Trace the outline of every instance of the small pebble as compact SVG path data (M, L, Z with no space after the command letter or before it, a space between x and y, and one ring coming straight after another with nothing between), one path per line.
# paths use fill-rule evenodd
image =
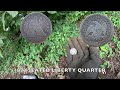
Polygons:
M22 79L36 79L38 78L34 75L24 75L23 74Z
M61 75L58 75L58 78L61 79L65 79L65 76Z
M120 71L117 75L118 78L120 78Z

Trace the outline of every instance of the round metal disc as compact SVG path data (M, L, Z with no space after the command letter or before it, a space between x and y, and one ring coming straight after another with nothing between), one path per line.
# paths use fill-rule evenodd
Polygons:
M50 20L47 16L42 13L36 12L32 13L31 13L26 16L25 17L21 24L20 31L21 29L21 35L28 41L34 43L41 43L47 38L48 38L52 31L52 25Z
M112 37L114 32L114 28L111 21L110 22L109 18L103 15L98 14L95 14L91 15L85 18L82 22L80 26L80 33L81 37L84 41L85 43L92 46L97 47L101 46L107 43L111 40Z

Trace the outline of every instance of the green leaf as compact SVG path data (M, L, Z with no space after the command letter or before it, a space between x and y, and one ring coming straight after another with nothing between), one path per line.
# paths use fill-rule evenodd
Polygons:
M13 18L17 16L18 12L19 11L7 11L7 13L9 13Z
M101 52L100 50L100 57L102 60L105 56L105 52Z
M120 35L120 31L118 31L119 36Z
M0 34L0 39L6 39L8 37L1 35Z
M119 30L120 28L120 20L118 20L117 27Z
M15 23L16 26L20 26L21 22L20 18L19 20L18 18Z
M5 30L5 18L4 20L6 12L5 11L2 15L2 18L3 30Z
M108 57L111 57L113 53L112 48L109 48L109 53Z
M106 52L107 51L105 47L106 46L101 46L100 48L101 50Z
M48 13L53 14L57 13L57 11L47 11Z
M111 64L110 65L109 61L105 61L102 65L99 66L102 68L110 68Z
M108 64L108 61L106 61L102 64L105 66L109 65Z
M111 64L110 65L109 61L105 61L103 64L106 68L110 68Z
M105 66L104 65L100 65L101 68L105 68Z
M116 43L118 42L118 37L114 36L113 35L112 40L115 44Z
M100 47L101 50L107 53L108 51L109 46L110 45L106 44L105 45Z
M110 68L111 66L111 65L108 61L108 65L107 68Z
M3 56L1 50L0 51L0 57L3 58Z
M120 49L120 41L118 41L117 46L118 49Z
M0 47L4 45L3 41L4 40L0 39Z

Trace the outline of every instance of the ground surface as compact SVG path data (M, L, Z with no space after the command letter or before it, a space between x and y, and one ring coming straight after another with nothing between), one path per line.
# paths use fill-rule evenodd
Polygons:
M107 69L106 70L106 74L99 73L98 78L99 79L120 79L118 76L117 78L117 75L120 71L120 59L119 61L120 57L112 57L114 58L110 58L109 60L112 64L113 63L111 68ZM48 73L43 73L38 75L38 78L41 79L70 79L68 74L66 73L54 73L50 72ZM4 79L20 79L22 75L27 74L33 74L31 73L27 71L28 72L21 73L17 73L13 75L12 74L2 75L3 77L0 78ZM60 68L64 68L68 66L67 65L66 61L64 57L61 57L60 59L59 66ZM102 59L101 61L103 61Z
M118 74L120 71L120 54L113 49L117 48L117 47L112 41L110 42L109 43L110 47L112 48L114 52L111 54L114 54L114 56L109 58L101 59L101 62L108 61L109 61L109 62L111 65L111 67L107 69L106 70L106 74L99 73L98 78L99 79L119 79ZM52 73L54 72L44 73L41 74L37 72L35 68L34 67L34 74L35 74L39 75L38 76L38 78L43 79L70 79L68 74L66 73L54 73L56 72ZM27 67L22 67L27 71L21 72L23 73L10 74L0 75L0 79L20 79L23 74L33 74L33 73L31 73L29 72ZM58 66L49 67L52 68L59 68L57 67L63 68L67 67L67 65L65 57L62 57L61 56L60 61ZM120 35L117 34L117 30L116 30L114 35L118 37L119 41L120 39ZM15 68L14 66L13 68L17 70L16 66ZM77 24L80 25L80 22Z

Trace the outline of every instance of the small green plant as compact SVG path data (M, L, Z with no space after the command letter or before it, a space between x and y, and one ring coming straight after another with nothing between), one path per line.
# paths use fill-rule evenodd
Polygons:
M117 37L114 35L112 39L112 40L116 45L118 42L118 37Z
M106 57L111 57L112 55L112 51L113 53L111 46L110 48L109 44L106 44L100 47L100 58L102 59Z
M118 41L117 43L117 47L120 51L120 41Z
M106 69L111 67L111 63L110 65L109 61L105 61L101 66L101 68L102 68Z
M112 40L115 44L117 47L116 49L115 47L115 51L119 53L120 53L120 42L117 36L113 36Z

